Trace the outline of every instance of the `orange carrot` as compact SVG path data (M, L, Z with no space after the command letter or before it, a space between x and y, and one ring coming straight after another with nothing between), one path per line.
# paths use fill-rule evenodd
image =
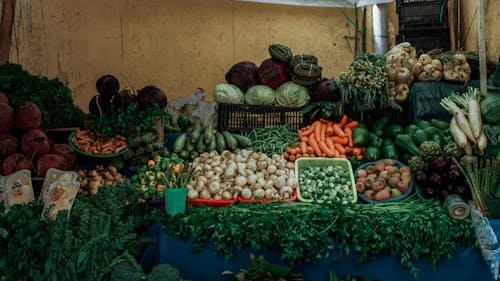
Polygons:
M357 160L362 160L364 157L362 154L361 155L357 155Z
M344 130L345 134L348 138L348 146L352 147L355 145L353 144L352 129L349 127L345 127Z
M339 158L340 156L340 154L338 150L334 150L334 156L335 158Z
M342 145L338 143L334 143L334 146L337 151L339 151L340 154L345 154L345 149L343 145L342 147Z
M349 128L353 129L355 128L360 124L356 121L352 121L348 123L343 127L345 128Z
M362 155L362 148L358 147L354 147L352 150L352 154L357 156Z
M328 147L331 151L335 150L334 142L333 142L331 138L327 138L326 141L326 143Z
M334 132L337 136L342 137L346 136L345 135L344 131L341 128L339 124L334 124L333 127Z
M289 146L288 149L288 153L291 155L295 155L297 153L295 149L295 147L291 146Z
M300 130L299 135L303 136L307 136L311 134L311 132L312 134L315 128L314 125L314 123L305 127Z
M319 142L323 142L325 141L325 137L327 125L323 123L321 124L320 137L320 138L316 140L319 140Z
M307 143L305 141L301 141L300 144L300 150L302 154L306 154L307 152Z
M317 156L321 156L322 151L321 150L318 144L318 143L313 135L312 134L308 141L309 145L311 146L314 151L314 152Z
M327 142L321 142L321 140L318 144L322 152L323 152L329 157L333 157L334 155L334 154L328 147L326 143Z
M339 123L340 126L343 127L345 126L347 122L347 117L348 119L347 115L343 115Z
M324 118L320 118L319 121L326 124L334 122L332 121Z
M347 145L348 143L348 138L338 137L339 136L334 136L329 138L334 142L332 143L338 143L343 145Z
M307 136L302 136L300 139L301 142L307 142L308 138Z
M333 135L333 123L331 122L329 123L327 123L327 127L326 132L327 136L329 136Z
M352 150L353 149L349 146L346 146L344 147L345 151L346 154L351 152Z
M290 155L289 158L290 161L295 161L296 157L295 155Z
M342 158L347 159L347 156L345 154L341 154L340 153L339 158Z
M314 132L314 136L316 140L320 140L321 131L322 123L320 121L316 121L314 126L315 126Z
M289 159L289 155L290 156L288 152L284 152L283 156L285 159Z

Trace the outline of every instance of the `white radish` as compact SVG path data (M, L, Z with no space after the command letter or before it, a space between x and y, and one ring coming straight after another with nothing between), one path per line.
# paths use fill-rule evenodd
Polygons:
M483 130L480 135L478 139L477 145L480 152L482 155L485 151L487 146L487 139L486 135Z
M450 113L455 117L456 121L457 124L461 131L466 135L468 139L474 143L476 143L476 138L475 138L468 120L463 111L459 108L457 104L448 98L443 98L440 104Z
M472 95L472 96L469 97L468 102L468 118L473 134L476 139L478 139L483 131L482 117L481 114L480 104L477 98L477 89L475 89Z
M468 143L468 140L466 135L462 132L458 126L455 117L453 117L450 122L449 128L450 132L450 133L460 149L465 149Z
M464 150L465 150L466 154L466 155L471 156L473 152L472 147L469 141L467 141L467 144Z

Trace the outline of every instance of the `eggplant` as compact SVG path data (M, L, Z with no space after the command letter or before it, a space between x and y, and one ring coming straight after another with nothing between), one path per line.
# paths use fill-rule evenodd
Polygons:
M432 173L429 178L429 182L428 180L429 185L437 189L441 189L440 190L444 188L445 181L443 177L438 173Z
M432 173L442 173L446 171L448 167L448 163L446 159L442 157L440 157L435 159L429 164L428 171Z
M436 193L434 189L430 187L426 187L422 189L422 196L425 198L434 198L436 197Z
M442 189L444 190L442 190L437 194L437 198L441 201L444 201L449 194L450 196L450 193L446 190Z
M427 176L425 171L423 170L418 170L415 174L415 179L414 179L416 184L423 187L427 182Z

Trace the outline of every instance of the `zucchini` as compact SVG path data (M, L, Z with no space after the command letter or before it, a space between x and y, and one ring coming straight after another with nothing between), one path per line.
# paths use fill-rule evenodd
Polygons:
M187 134L185 133L181 133L174 142L172 146L173 150L175 153L179 153L184 147L187 140Z
M189 158L192 160L196 159L199 155L200 154L196 151L192 151L191 153L190 151Z
M426 133L426 135L429 137L433 137L435 135L443 136L443 130L439 129L438 128L431 125L422 130Z
M415 132L415 131L419 129L415 124L410 124L412 125L407 126L406 130L406 134L410 136L412 136Z
M204 142L202 137L199 137L197 142L195 146L196 150L201 154L201 153L206 152L206 146Z
M181 150L181 153L180 151L179 156L180 158L185 160L188 159L188 158L190 154L191 153L186 150Z
M237 148L238 144L236 140L232 134L228 131L225 131L222 133L225 139L226 147L230 150L234 150Z
M252 145L252 143L250 139L240 134L231 133L236 140L238 144L238 147L243 148L251 147Z
M191 152L195 150L195 145L189 141L186 141L186 143L184 147L184 149L188 151L189 152Z
M216 137L215 135L216 141L216 146L218 151L221 152L225 150L226 149L226 145L224 137L222 133L218 132L216 132Z
M422 121L418 121L416 124L417 127L422 130L426 128L432 124L429 121L425 120L420 120Z
M388 126L387 127L384 132L384 136L388 137L393 138L397 135L405 132L402 126L397 124L392 124Z
M208 152L214 151L218 149L217 148L215 136L212 135L212 141L207 145L206 150Z
M437 128L443 130L449 129L449 122L448 122L433 118L433 119L430 120L431 125L432 125Z
M190 138L190 142L194 144L197 143L201 133L202 129L201 123L197 121L194 126L193 131L191 133Z
M209 124L204 128L203 133L203 139L205 144L207 145L211 143L214 138L214 133L213 126L210 124Z
M370 140L370 135L372 134L368 130L363 128L357 127L357 128L353 130L353 141L355 146L362 147L367 145Z

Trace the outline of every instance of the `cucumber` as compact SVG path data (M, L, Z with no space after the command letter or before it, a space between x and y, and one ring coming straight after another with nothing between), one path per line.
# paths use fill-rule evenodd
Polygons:
M197 121L194 126L193 131L191 133L190 138L190 142L194 144L198 142L198 140L200 137L202 129L201 123Z
M226 147L230 150L234 150L236 149L238 145L237 141L232 134L228 131L225 131L222 133L225 139L226 145Z
M218 132L216 132L216 137L215 135L216 141L216 146L218 151L221 152L225 150L226 149L226 145L224 137L222 133Z
M195 150L195 145L189 141L187 141L184 147L184 149L188 151L189 152L191 152Z
M233 136L236 140L238 144L238 147L243 148L251 147L252 145L252 143L250 139L242 135L233 133Z
M179 152L179 157L185 160L189 158L190 154L191 153L186 150L181 150L180 154Z
M174 152L177 153L179 153L184 147L187 140L187 134L185 133L181 133L174 142L172 147Z
M433 118L435 119L431 119L430 122L433 126L438 128L442 130L445 130L449 128L449 122L444 121L437 119Z
M192 160L196 159L199 155L200 154L196 151L192 151L189 155L189 158Z
M214 137L214 133L213 126L210 124L209 124L204 128L203 135L204 143L207 145L211 143L213 141Z

